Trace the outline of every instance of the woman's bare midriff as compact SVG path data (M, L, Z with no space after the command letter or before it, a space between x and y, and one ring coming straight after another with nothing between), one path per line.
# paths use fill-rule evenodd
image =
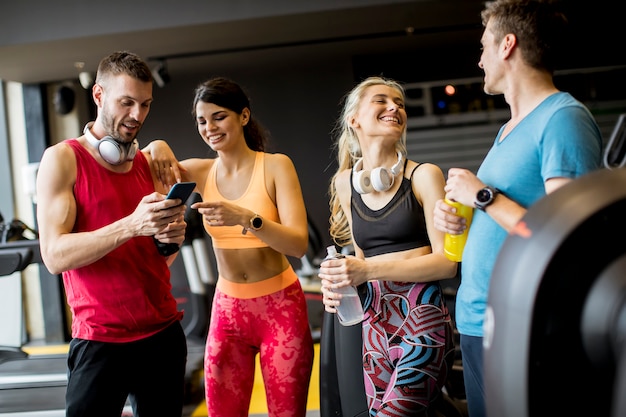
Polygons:
M287 258L282 254L268 247L264 248L234 249L222 249L216 248L215 253L220 278L226 279L236 283L252 283L261 281L276 276L285 270L289 265Z

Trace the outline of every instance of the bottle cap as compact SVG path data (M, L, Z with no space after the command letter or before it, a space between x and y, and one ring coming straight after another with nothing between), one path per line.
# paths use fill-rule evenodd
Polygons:
M337 255L337 251L335 246L333 245L327 247L327 254L329 257L333 257Z

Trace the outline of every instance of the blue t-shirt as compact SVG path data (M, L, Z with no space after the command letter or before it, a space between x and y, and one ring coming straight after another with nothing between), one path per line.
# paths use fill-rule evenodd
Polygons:
M515 126L503 141L499 142L504 125L500 130L490 150L480 166L477 175L484 183L499 189L509 198L527 208L546 195L544 184L546 180L556 177L575 178L600 168L602 156L602 135L590 111L568 93L560 92L551 95ZM483 323L487 302L490 278L499 252L508 234L487 213L475 209L461 263L461 281L456 300L456 325L461 334L472 336L483 336Z

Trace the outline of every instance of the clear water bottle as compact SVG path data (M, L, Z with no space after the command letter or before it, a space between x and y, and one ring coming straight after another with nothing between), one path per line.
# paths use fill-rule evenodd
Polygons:
M356 288L352 286L346 286L332 290L335 292L342 294L339 306L337 306L337 311L339 322L344 326L351 326L359 323L363 320L364 316L363 308ZM327 255L325 260L330 259L342 258L345 256L338 253L334 245L332 245L327 247Z
M446 233L444 237L444 251L447 258L452 261L458 262L462 262L462 256L466 242L469 229L473 215L473 208L461 204L457 202L445 199L445 203L456 208L457 209L456 214L466 219L466 224L467 226L463 233L455 235Z

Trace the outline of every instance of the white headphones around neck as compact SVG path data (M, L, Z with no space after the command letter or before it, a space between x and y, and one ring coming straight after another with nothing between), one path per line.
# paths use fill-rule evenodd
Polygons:
M102 158L108 163L112 165L119 165L127 161L132 161L134 158L139 148L139 144L136 138L130 143L119 142L110 136L106 136L99 140L95 138L90 129L94 122L90 122L85 125L83 132L90 144L97 149Z
M353 167L352 184L355 190L360 194L366 194L375 190L380 192L388 190L393 186L395 177L402 172L403 167L402 164L403 160L402 153L397 151L398 161L390 169L383 167L377 167L371 171L361 170L362 158L357 161Z

